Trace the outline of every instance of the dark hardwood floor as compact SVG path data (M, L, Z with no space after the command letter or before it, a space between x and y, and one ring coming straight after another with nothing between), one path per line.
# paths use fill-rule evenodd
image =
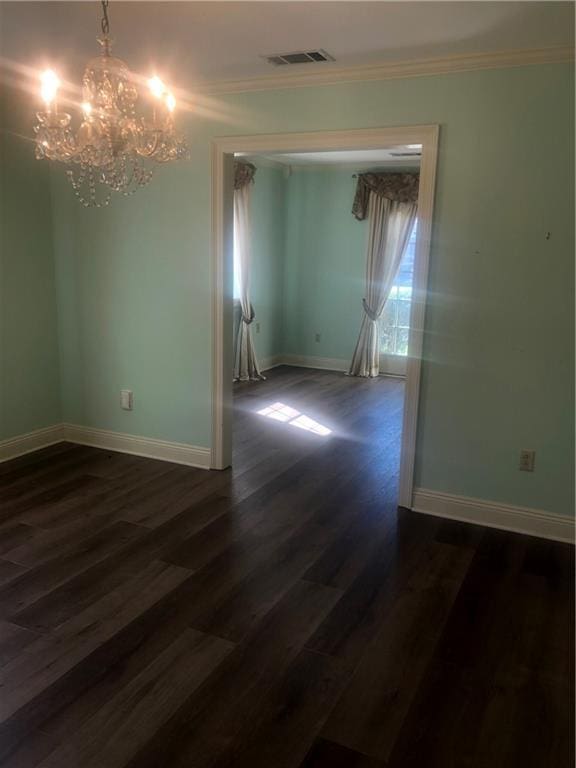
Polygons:
M64 443L0 466L0 764L6 768L530 768L573 766L573 551L570 546L442 520L395 509L403 384L395 379L359 380L328 372L280 368L270 372L267 382L236 386L234 471L209 472ZM325 437L254 413L279 401L332 430Z

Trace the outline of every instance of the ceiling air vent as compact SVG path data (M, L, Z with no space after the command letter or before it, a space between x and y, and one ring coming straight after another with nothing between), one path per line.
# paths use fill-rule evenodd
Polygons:
M422 153L420 151L410 152L396 152L390 151L390 156L399 157L420 157Z
M329 55L326 51L319 49L320 50L296 52L281 54L266 55L262 57L269 63L275 66L280 66L290 64L298 64L329 61L334 61L333 57Z

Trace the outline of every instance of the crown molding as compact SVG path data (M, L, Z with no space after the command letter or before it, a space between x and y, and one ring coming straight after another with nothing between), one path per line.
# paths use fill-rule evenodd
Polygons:
M350 173L352 177L359 173L372 172L418 172L420 165L420 161L416 164L408 164L400 162L380 161L367 162L347 161L349 162L309 163L300 165L296 164L290 166L292 175L297 173L316 172L322 171L331 172L337 171Z
M298 173L315 172L330 172L339 171L353 174L365 172L369 170L374 171L413 172L418 171L420 164L420 157L417 164L409 164L399 161L386 161L360 162L352 160L344 162L309 162L302 164L278 161L263 155L253 154L255 155L239 155L239 158L251 162L258 168L266 168L283 172L287 177Z
M531 65L565 63L574 61L574 49L569 47L551 47L539 49L526 49L474 54L460 54L438 58L416 59L408 61L391 62L351 67L337 67L328 62L318 65L323 68L312 71L299 71L289 74L266 75L242 79L215 80L196 84L193 88L198 94L217 95L256 91L340 84L354 82L419 77L479 70L515 67Z

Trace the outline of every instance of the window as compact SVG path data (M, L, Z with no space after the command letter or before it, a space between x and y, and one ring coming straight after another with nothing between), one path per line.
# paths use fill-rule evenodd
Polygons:
M417 221L414 226L395 281L379 322L380 332L380 354L406 356L408 352L408 343L415 251L417 227Z

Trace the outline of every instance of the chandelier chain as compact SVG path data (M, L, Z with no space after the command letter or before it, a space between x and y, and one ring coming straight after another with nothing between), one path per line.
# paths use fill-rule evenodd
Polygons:
M101 22L101 27L103 35L108 36L110 27L108 13L109 0L101 0L102 9L103 15Z

